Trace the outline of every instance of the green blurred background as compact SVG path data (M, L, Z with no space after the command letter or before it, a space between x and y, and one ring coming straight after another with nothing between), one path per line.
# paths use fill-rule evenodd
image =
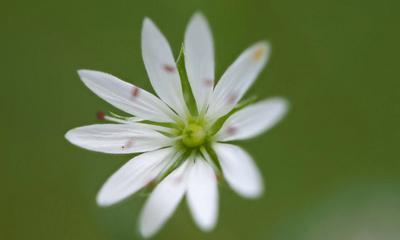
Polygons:
M63 138L67 130L79 126L94 123L96 110L115 110L84 87L76 73L76 69L87 68L109 72L147 89L151 89L141 58L140 37L142 21L145 16L152 18L168 38L177 55L187 21L196 10L201 10L208 18L214 34L216 50L217 76L221 76L224 70L244 48L261 39L268 39L273 45L271 61L250 92L263 98L278 95L288 97L292 108L284 120L267 134L242 144L255 158L265 178L266 192L262 199L250 201L240 198L224 185L220 189L220 210L218 226L212 233L202 233L194 226L185 204L181 204L177 212L155 239L272 239L276 240L319 239L400 239L400 165L399 161L400 113L399 48L400 36L398 27L400 20L398 1L347 0L331 1L310 0L296 1L283 0L203 1L132 1L124 0L104 1L86 0L52 1L3 0L0 10L1 128L0 148L1 170L0 239L62 239L86 240L127 239L141 239L135 223L145 198L139 195L110 208L98 208L95 203L96 193L108 176L131 157L106 155L87 151L74 147Z

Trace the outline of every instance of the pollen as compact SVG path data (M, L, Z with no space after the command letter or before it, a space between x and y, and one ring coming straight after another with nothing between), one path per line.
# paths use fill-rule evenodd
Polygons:
M213 86L213 82L215 82L211 79L205 79L203 83L204 83L204 86L208 88Z
M128 140L126 144L120 147L123 149L125 149L133 147L134 143L134 141L135 140L132 139Z
M136 87L134 87L132 91L132 96L134 97L138 97L140 92L140 89Z
M233 126L229 126L226 131L228 134L229 135L233 135L237 132L237 128Z
M252 56L252 58L255 62L256 61L262 60L261 59L264 55L266 49L264 47L260 47L256 49Z
M229 95L227 100L228 102L228 103L232 105L236 103L237 99L238 98L236 94L233 94Z
M164 66L163 67L166 72L171 73L175 72L175 67L172 65L168 64L164 64Z

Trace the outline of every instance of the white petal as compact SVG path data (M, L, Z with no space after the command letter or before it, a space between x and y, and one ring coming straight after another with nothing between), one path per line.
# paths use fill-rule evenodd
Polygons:
M282 98L277 97L269 99L248 106L241 110L235 113L227 119L217 136L218 141L223 141L240 140L250 138L260 134L265 131L273 127L276 123L280 121L287 111L288 107L287 101Z
M188 182L187 198L190 209L193 217L199 227L204 231L208 231L212 230L215 225L217 219L218 211L218 194L216 177L213 168L204 160L200 157L198 157L195 162L190 174Z
M150 93L131 84L123 81L112 75L98 71L86 70L79 70L78 73L85 85L97 95L114 106L126 112L144 119L160 122L173 122L174 114L168 107L168 106L159 99Z
M233 108L242 97L255 80L259 73L266 64L270 50L269 45L265 42L259 42L243 52L238 58L227 70L223 75L215 87L213 95L209 99L209 105L208 116L213 119L217 118L226 114L233 109Z
M214 74L214 70L215 66L214 61L214 51L212 35L207 21L203 15L197 12L191 19L185 33L184 45L185 59L185 65L192 91L196 100L197 106L200 111L207 102L207 99L213 88L215 75Z
M158 175L163 169L172 159L173 152L172 148L168 148L164 149L158 150L152 152L144 153L130 160L108 179L102 187L97 196L97 203L101 206L108 206L118 202L133 194L145 186L158 176Z
M166 39L160 31L150 19L145 18L142 30L142 50L143 60L151 83L158 96L180 115L185 117L185 104L179 75L171 49Z
M229 185L241 196L249 198L253 198L257 197L261 195L263 191L263 181L258 169L250 155L243 150L239 147L234 145L217 143L214 147L220 162L223 174Z
M89 150L107 153L118 154L134 153L150 151L171 145L172 143L171 139L151 129L143 127L146 124L137 124L134 123L130 124L98 124L75 128L67 132L65 138L75 145Z
M139 229L141 233L144 237L149 237L155 234L165 223L172 215L182 198L184 194L186 187L186 177L187 167L191 167L188 165L188 161L185 161L180 167L175 170L162 181L155 189L150 196L145 205L142 211L139 222Z

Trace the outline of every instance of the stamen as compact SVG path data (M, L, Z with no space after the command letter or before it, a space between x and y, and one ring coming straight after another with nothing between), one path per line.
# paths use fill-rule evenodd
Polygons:
M177 136L170 139L173 141L175 141L182 140L184 136L180 135L182 136Z
M105 120L105 113L101 111L99 111L96 113L96 117L97 119L102 121Z
M96 115L98 120L105 120L116 123L127 124L131 124L137 127L145 127L163 133L171 134L172 133L172 129L168 127L159 126L150 124L142 123L139 122L144 120L136 117L134 117L122 119L123 117L117 115L112 113L111 114L118 117L116 117L105 115L105 113L101 111L98 111ZM125 146L121 148L123 148L127 147L125 144ZM176 140L180 140L177 137Z
M138 87L134 87L132 91L132 96L136 98L137 97L139 96L140 90Z
M125 123L123 124L128 123L130 122L122 119L121 119L105 115L104 118L106 120L113 122L120 123Z
M128 118L129 121L134 122L138 122L143 121L143 119L138 117L132 117Z
M175 72L175 67L172 65L168 64L164 64L164 66L163 67L166 72L171 73Z

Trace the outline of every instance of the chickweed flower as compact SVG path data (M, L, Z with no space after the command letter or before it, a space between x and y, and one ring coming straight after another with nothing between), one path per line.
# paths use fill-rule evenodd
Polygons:
M123 117L113 114L109 115L99 112L97 118L111 122L107 124L97 124L76 128L67 132L66 137L71 143L83 148L94 151L113 154L126 154L141 153L130 160L108 179L98 193L97 202L100 206L108 206L121 201L149 185L155 186L143 208L139 221L139 230L144 237L149 237L155 234L172 215L181 200L185 197L194 220L200 229L207 231L212 230L216 224L218 213L218 198L217 179L224 179L232 189L242 196L248 198L256 198L263 193L263 180L251 156L240 147L226 142L251 138L269 129L283 117L287 110L287 102L282 98L276 97L254 103L241 100L267 62L271 47L266 41L259 42L246 49L226 71L219 80L215 81L214 49L211 31L206 20L202 14L196 13L191 19L185 32L184 43L177 62L165 37L150 19L145 18L142 31L142 51L144 64L153 87L158 97L139 87L106 73L89 70L78 70L79 75L85 85L103 100L132 116Z

